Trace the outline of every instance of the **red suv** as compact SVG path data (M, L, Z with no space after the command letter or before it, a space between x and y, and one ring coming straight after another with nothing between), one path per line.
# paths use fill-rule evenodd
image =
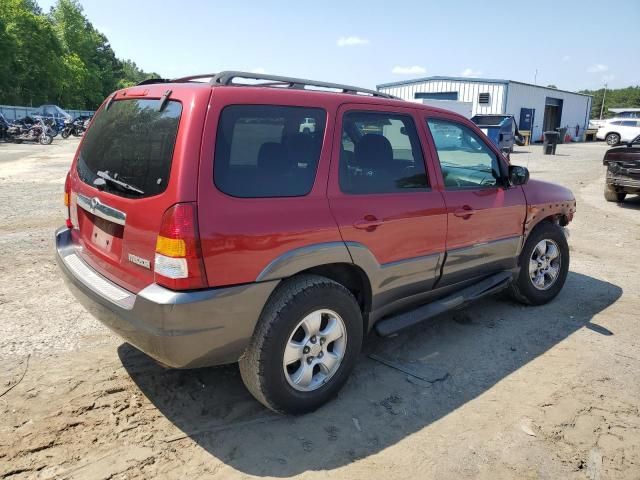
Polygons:
M526 168L511 165L471 121L451 112L402 101L381 93L348 86L276 76L227 72L206 76L151 81L114 93L103 103L82 140L65 183L66 226L56 232L57 260L78 300L103 323L162 364L179 369L239 362L242 378L253 395L267 407L280 412L300 413L318 408L341 388L354 366L365 334L373 329L384 336L482 296L507 288L519 302L542 305L555 297L566 280L570 255L563 228L575 213L575 199L567 188L529 179Z

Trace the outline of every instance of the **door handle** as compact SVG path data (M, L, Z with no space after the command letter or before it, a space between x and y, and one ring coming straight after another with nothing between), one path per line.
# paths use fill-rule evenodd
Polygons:
M375 230L376 228L384 223L384 221L379 219L373 215L367 215L361 220L355 221L353 225L356 229L371 231Z
M454 211L454 215L457 217L460 217L464 219L468 219L476 212L473 208L468 205L464 205L463 207Z

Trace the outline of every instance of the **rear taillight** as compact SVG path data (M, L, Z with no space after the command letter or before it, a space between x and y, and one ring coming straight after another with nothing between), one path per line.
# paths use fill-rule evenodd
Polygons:
M71 220L70 213L71 188L70 185L70 172L68 172L66 176L64 187L64 204L66 208L66 225L69 229L73 228L73 224Z
M157 238L154 267L156 283L174 290L183 290L205 288L207 283L200 243L195 203L181 203L173 206L164 213L159 234Z

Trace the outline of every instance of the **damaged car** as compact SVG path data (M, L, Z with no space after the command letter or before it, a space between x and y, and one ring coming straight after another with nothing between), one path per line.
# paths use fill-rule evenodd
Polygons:
M623 146L618 146L607 150L603 159L603 163L607 168L604 192L605 199L610 202L623 202L625 198L628 194L640 194L640 134Z

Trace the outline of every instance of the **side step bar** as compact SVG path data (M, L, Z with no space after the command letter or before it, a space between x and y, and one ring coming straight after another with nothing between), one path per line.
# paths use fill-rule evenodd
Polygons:
M513 278L513 272L504 271L493 275L479 282L443 298L421 306L413 310L384 319L376 323L374 328L379 335L384 336L390 335L398 331L409 327L428 319L485 296L499 291L507 287Z

